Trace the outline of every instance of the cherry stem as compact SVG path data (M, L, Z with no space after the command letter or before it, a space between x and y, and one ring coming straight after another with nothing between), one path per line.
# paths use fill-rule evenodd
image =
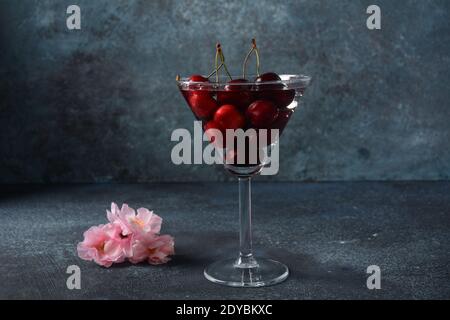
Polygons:
M260 75L260 59L259 50L256 44L256 40L254 39L252 39L252 43L254 48L254 51L256 55L256 60L257 74L258 78Z
M211 77L217 73L224 65L222 62L221 65L207 76L207 79L211 78Z
M246 70L248 61L253 53L255 53L256 57L256 66L257 76L261 75L260 74L260 61L259 50L256 44L256 40L254 39L252 39L252 47L251 49L246 56L243 65L243 77L245 80L246 76Z
M216 48L215 65L216 82L217 84L219 81L219 70L218 65L219 53L221 49L220 50L221 46L220 43L217 43Z
M176 81L180 81L181 80L181 76L179 75L176 76Z
M225 63L225 58L222 50L220 46L219 49L219 53L222 64L225 70L225 71L230 79L231 80L233 80L231 75Z
M245 58L243 65L243 79L247 78L246 77L246 69L248 61L254 51L254 48L252 48L248 53Z

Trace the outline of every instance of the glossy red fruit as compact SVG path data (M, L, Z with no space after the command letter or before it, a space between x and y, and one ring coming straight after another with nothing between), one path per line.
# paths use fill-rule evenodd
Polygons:
M236 130L245 126L245 118L242 113L238 109L238 108L233 105L224 105L219 108L215 113L214 117L214 121L218 123L225 129L232 129Z
M196 117L200 119L208 119L212 118L214 114L218 107L217 102L213 98L209 92L207 91L195 90L197 91L192 91L188 93L188 103Z
M295 90L291 89L278 89L276 90L265 90L259 91L257 92L257 96L259 100L268 100L274 103L278 108L283 109L290 105L293 101L295 97Z
M246 114L252 125L253 125L257 128L270 128L270 125L277 119L278 115L278 110L276 106L272 102L264 100L258 100L251 104L247 110Z
M256 91L257 90L276 90L283 89L284 85L281 83L275 83L263 84L266 82L277 82L281 81L281 78L275 73L271 72L260 75L255 80L256 85L255 86Z
M210 83L208 78L205 77L200 75L193 75L189 78L189 82L188 89L192 91L203 90L207 90L208 84Z
M190 82L209 82L209 80L207 78L200 75L192 75L189 79Z
M285 108L291 104L294 100L295 96L295 90L291 89L280 89L282 90L278 90L270 91L266 92L265 97L269 100L275 103L278 108Z
M224 87L223 91L219 91L217 94L218 103L222 105L227 104L235 105L235 106L244 111L250 104L253 100L252 87L251 85L244 85L249 81L245 79L235 79L228 82L228 84Z
M295 97L295 90L288 89L286 85L282 83L274 83L262 84L268 82L278 82L282 80L277 74L270 72L271 73L266 73L260 76L255 79L255 90L257 91L257 95L258 99L271 101L279 108L284 108L290 105L293 101Z

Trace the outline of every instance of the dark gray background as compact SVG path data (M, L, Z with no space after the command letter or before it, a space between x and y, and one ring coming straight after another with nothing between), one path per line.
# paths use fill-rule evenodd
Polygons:
M41 182L93 182L219 180L229 179L223 169L204 166L173 166L170 161L170 135L173 129L181 127L191 128L193 117L176 89L174 78L176 74L207 73L212 68L215 42L222 42L231 70L238 72L251 38L257 37L261 50L263 70L281 73L304 73L314 76L314 83L306 94L304 107L299 109L286 131L281 143L281 172L271 180L371 180L448 179L450 175L450 123L449 94L450 1L375 1L382 8L382 31L369 31L366 27L366 9L373 1L116 1L108 0L48 1L2 0L0 7L0 183ZM65 23L67 6L76 2L82 8L82 31L67 31Z

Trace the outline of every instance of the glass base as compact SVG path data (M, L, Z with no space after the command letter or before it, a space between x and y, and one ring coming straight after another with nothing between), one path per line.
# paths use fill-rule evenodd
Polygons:
M279 262L270 259L260 258L256 258L257 263L250 267L244 264L239 265L239 260L231 259L218 261L206 267L204 274L209 281L223 285L234 287L261 287L273 285L280 283L288 277L289 273L288 267Z

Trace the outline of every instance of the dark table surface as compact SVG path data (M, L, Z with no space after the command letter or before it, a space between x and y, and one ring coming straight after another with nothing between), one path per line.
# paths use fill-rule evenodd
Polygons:
M281 260L290 267L291 275L284 283L271 287L255 289L227 288L208 282L203 276L204 265L222 257L230 257L236 254L238 238L237 185L228 183L153 184L143 185L1 186L0 207L1 240L0 245L0 298L15 299L81 299L135 298L140 299L311 299L450 298L450 182L414 182L368 183L255 183L253 188L254 210L254 242L256 252ZM126 203L135 208L143 206L152 209L164 219L162 232L175 236L177 254L169 264L160 266L123 264L107 269L79 259L76 254L76 246L86 228L106 222L105 211L112 201ZM81 268L81 290L69 290L66 286L66 267L76 264ZM368 290L366 268L371 265L378 265L381 269L381 290Z

